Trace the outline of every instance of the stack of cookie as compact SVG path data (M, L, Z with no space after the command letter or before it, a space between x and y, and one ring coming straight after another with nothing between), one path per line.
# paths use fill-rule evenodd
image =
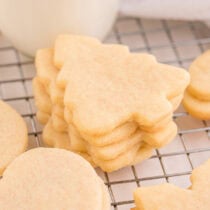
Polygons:
M191 76L191 80L190 84L185 93L184 97L183 104L187 111L193 116L199 119L208 120L210 119L210 50L204 53L197 58L191 65L189 71Z
M128 165L134 164L150 156L153 149L158 148L163 146L172 140L176 134L177 129L175 124L172 119L173 112L181 102L184 91L189 82L189 76L187 72L182 69L158 63L154 56L146 54L130 53L127 47L120 45L106 45L93 38L69 35L59 35L53 49L42 49L37 52L36 60L37 76L33 81L35 101L38 108L37 117L41 123L46 124L43 133L43 140L48 146L59 147L69 149L80 154L91 162L94 166L99 166L106 171L112 171Z

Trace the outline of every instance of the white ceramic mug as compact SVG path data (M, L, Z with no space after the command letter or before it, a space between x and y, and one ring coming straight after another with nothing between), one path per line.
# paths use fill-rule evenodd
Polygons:
M115 19L118 9L119 0L0 0L0 29L11 41L17 49L28 55L33 56L38 48L52 47L56 36L61 33L69 33L89 35L102 39L110 29Z

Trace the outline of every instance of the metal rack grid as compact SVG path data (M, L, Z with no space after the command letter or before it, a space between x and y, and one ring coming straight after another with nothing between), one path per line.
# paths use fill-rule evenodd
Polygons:
M116 172L110 173L105 173L98 169L97 172L103 179L109 190L111 198L111 208L115 210L127 210L134 206L132 195L132 191L137 187L158 184L164 182L170 182L182 187L186 187L190 185L189 176L193 168L197 166L210 157L210 121L200 121L193 118L187 114L181 105L174 115L174 119L177 124L179 129L178 134L174 141L164 148L155 151L152 157L142 163L131 167L127 167ZM119 16L110 34L107 38L105 42L110 43L120 43L128 45L133 52L147 52L152 53L157 56L158 60L162 62L187 68L194 58L210 47L210 30L204 23L198 22L169 21L163 20L150 20L121 16ZM29 133L29 149L34 147L43 146L41 136L42 128L37 121L35 116L36 110L34 103L31 85L32 78L35 74L35 71L32 60L22 55L1 35L0 38L0 98L6 101L19 111L24 118L28 126Z

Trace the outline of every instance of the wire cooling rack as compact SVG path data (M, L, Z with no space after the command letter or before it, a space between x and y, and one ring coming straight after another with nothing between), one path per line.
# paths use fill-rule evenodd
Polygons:
M97 172L102 178L106 184L109 190L111 198L111 206L112 210L127 210L133 207L134 203L132 193L138 186L146 186L168 182L173 183L181 187L187 187L190 185L189 176L193 168L197 166L210 157L210 121L200 121L193 118L186 113L181 105L176 112L174 117L179 129L178 134L174 141L164 148L154 151L152 158L134 166L125 168L113 173L105 173L98 169ZM204 23L198 22L169 21L163 20L150 20L119 16L114 26L112 31L106 40L107 43L120 43L128 45L133 52L146 52L153 53L162 62L187 68L194 58L202 52L210 47L210 30ZM37 121L35 115L36 111L32 91L31 82L35 72L33 61L17 52L4 37L0 35L0 98L6 101L21 113L25 120L28 126L29 136L29 149L34 147L43 146L41 137L42 127Z

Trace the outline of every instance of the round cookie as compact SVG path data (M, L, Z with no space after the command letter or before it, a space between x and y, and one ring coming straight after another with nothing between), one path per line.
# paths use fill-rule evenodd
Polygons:
M71 210L75 209L80 210L107 210L110 208L107 190L104 189L104 185L90 164L81 157L71 152L60 149L38 148L29 151L16 158L7 169L3 175L3 179L0 182L0 204L1 210L30 210L45 209L56 210L60 209L65 210Z
M199 119L205 120L209 120L210 118L210 101L205 101L199 100L191 95L188 91L186 91L184 97L183 101L183 105L188 112L193 116Z
M205 100L210 101L210 50L208 50L197 58L191 65L189 70L191 78L191 80L187 90L188 90L190 94L197 98L201 100Z
M3 175L2 174L5 169L10 163L14 159L19 155L26 150L28 143L28 141L27 128L25 123L21 116L12 108L4 102L0 100L0 153L0 175Z

